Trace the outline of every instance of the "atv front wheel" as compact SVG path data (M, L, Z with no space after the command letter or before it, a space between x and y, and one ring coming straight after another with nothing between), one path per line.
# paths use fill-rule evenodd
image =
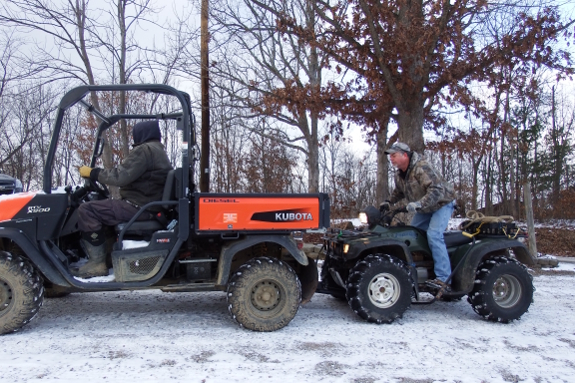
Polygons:
M380 324L385 323L391 323L397 318L401 318L403 314L411 305L412 282L408 270L401 261L384 254L370 255L360 261L350 270L346 294L348 302L353 311L369 322Z
M42 279L29 263L19 256L10 254L4 251L0 251L0 334L3 334L16 331L33 319L42 305L44 296L44 291Z
M263 257L259 257L251 260L240 267L231 278L228 285L227 294L228 308L233 318L242 326L250 330L266 332L278 330L287 325L297 313L301 302L302 290L300 282L296 274L290 266L278 259Z
M476 313L491 321L497 321L505 323L518 319L527 311L533 299L534 289L531 276L524 265L513 259L505 257L499 257L487 260L480 264L476 273L476 278L473 291L468 296L468 300Z

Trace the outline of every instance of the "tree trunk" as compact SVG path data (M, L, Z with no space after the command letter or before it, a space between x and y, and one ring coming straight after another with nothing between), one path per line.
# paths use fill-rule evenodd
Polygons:
M127 82L126 66L127 46L126 40L127 36L125 7L126 7L126 0L118 0L117 6L118 12L118 22L120 29L120 52L119 69L120 79L119 77L120 84L126 84ZM120 150L124 158L126 158L129 152L129 139L130 135L128 131L126 119L122 119L120 122L120 129L121 145ZM126 114L126 92L120 92L119 111L120 114Z
M201 145L200 174L200 191L205 192L209 192L210 171L210 118L209 95L209 34L208 25L209 5L208 0L202 0L201 5L201 96L202 113L201 118L201 136L202 140Z
M400 141L408 144L412 150L423 154L425 147L423 135L424 112L423 103L418 102L414 102L409 104L409 107L399 111L397 118L398 130L398 137Z
M376 202L380 203L389 198L389 179L388 175L389 171L389 164L387 155L384 153L387 143L388 125L390 117L389 114L385 114L378 123L379 127L377 135L377 146L376 150L377 158L377 170L376 193Z

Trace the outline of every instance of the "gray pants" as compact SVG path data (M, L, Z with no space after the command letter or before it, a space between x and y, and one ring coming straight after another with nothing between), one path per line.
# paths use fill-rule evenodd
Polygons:
M114 226L120 223L129 221L139 210L139 209L125 201L119 200L106 199L102 200L93 201L81 204L78 209L78 226L80 231L85 232L95 232L101 230L103 225L110 226ZM154 217L151 213L145 212L138 217L137 221L150 220Z

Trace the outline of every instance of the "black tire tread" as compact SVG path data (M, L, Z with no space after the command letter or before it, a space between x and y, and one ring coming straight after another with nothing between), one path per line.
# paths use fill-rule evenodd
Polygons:
M473 291L468 294L467 300L471 305L474 311L479 315L490 321L494 321L504 323L509 323L516 319L520 319L524 312L518 315L506 316L495 314L496 309L490 301L489 297L491 293L486 287L487 279L493 273L500 273L499 269L505 265L513 265L518 273L526 275L526 280L528 280L527 289L529 304L532 300L532 296L535 289L532 283L533 279L532 275L528 273L526 266L520 262L513 258L498 256L484 261L479 265L476 274Z
M402 317L404 312L410 307L413 288L413 282L411 276L411 270L400 260L385 254L370 254L356 264L350 271L347 283L346 297L349 305L354 312L362 318L370 323L383 324L390 324L395 320ZM360 285L366 272L372 267L380 264L388 264L400 272L404 272L409 280L412 290L407 292L409 299L405 299L405 302L392 308L386 309L386 314L380 313L376 314L367 308L362 300Z
M263 257L257 257L240 266L230 279L227 290L227 295L228 309L233 318L240 326L251 330L263 332L275 331L284 327L291 321L298 311L302 297L302 288L298 277L294 270L286 263L275 258ZM249 307L251 301L249 287L257 278L264 279L261 277L270 278L276 278L282 280L286 285L286 300L280 313L272 318L259 318L253 315Z
M44 293L43 280L31 265L23 258L17 255L13 255L4 251L0 251L0 279L7 281L14 292L15 300L7 312L0 311L0 335L17 331L23 326L31 321L37 314L43 303L44 297Z

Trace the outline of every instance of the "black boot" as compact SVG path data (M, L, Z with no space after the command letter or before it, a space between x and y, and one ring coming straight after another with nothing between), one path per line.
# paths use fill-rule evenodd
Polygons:
M83 233L82 236L81 245L89 256L88 262L79 267L71 267L71 273L75 276L83 278L89 278L99 276L107 276L109 273L106 263L106 239L102 230L95 232Z

